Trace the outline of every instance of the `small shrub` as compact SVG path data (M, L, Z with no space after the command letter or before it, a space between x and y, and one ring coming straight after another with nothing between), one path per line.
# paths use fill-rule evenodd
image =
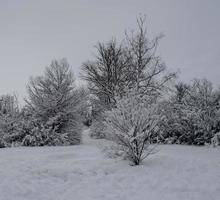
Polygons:
M106 131L105 133L106 126L104 122L100 120L97 120L93 122L90 129L90 136L93 138L97 139L101 139L106 138Z
M151 140L152 136L158 132L158 123L162 117L156 114L157 104L149 104L148 98L142 95L132 93L117 101L116 107L110 111L106 113L107 117L106 122L107 132L112 135L113 140L120 148L125 154L128 159L135 165L139 165L141 161L154 152L154 147L152 148L151 144Z
M220 133L216 133L212 139L211 141L214 148L215 147L216 147L220 145Z

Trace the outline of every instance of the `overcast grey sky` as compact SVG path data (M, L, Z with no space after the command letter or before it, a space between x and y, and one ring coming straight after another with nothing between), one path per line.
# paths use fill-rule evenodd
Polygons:
M42 74L44 67L50 63L52 59L66 57L71 65L76 76L78 76L82 62L92 58L95 51L94 46L98 41L107 41L115 35L119 40L123 38L125 29L135 28L137 14L142 13L147 15L148 27L151 35L154 36L163 32L165 36L160 43L158 54L163 58L169 68L174 70L181 69L180 80L188 81L195 77L201 78L206 77L216 85L220 85L220 0L77 0L0 0L0 94L17 92L21 100L26 93L26 85L31 75L34 76Z

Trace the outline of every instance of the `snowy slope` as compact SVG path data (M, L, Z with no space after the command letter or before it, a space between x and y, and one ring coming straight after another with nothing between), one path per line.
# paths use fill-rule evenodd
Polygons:
M84 132L84 144L79 146L63 147L22 148L0 149L0 200L100 200L143 200L147 199L152 200L220 200L220 149L216 149L204 147L196 147L172 145L163 146L159 146L160 151L148 159L140 166L132 167L125 161L107 158L101 151L99 147L100 141L88 139L87 131Z

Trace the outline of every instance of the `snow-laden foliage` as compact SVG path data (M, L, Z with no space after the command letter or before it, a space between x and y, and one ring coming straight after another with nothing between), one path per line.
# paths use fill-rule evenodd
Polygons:
M93 138L98 139L107 138L106 133L106 126L103 120L99 119L99 120L94 121L91 126L90 131L90 136Z
M19 128L19 121L20 119L19 114L19 110L18 106L17 97L14 95L4 95L0 97L0 147L5 147L9 146L13 143L20 139L21 136L20 136L18 132Z
M18 124L18 118L10 116L11 115L5 115L0 117L0 147L8 147L17 142L20 138L21 137L19 133L18 132L19 127Z
M71 124L76 122L73 119L73 123L70 119L69 124L68 123L66 130L61 133L57 131L58 126L52 126L52 124L59 120L58 118L54 118L50 120L46 123L44 123L33 115L27 115L27 112L25 115L25 121L23 117L23 121L20 124L20 134L22 133L23 137L21 143L21 145L26 146L42 146L46 145L50 146L55 145L64 145L79 144L81 140L81 135L77 133L80 133L82 127L78 124ZM76 116L79 117L81 116Z
M25 136L22 141L21 145L26 146L42 146L46 145L51 146L60 145L64 145L79 144L81 140L81 135L78 135L77 133L81 131L80 129L76 130L74 129L61 134L56 131L56 128L48 127L42 126L44 125L41 125L37 126L33 126ZM77 139L76 135L79 137ZM71 132L74 131L76 132Z
M211 140L212 145L215 147L220 145L220 132L216 133L215 134Z
M160 135L159 141L169 143L193 144L198 145L210 144L213 137L214 137L215 133L219 132L219 128L220 116L219 109L220 95L219 91L213 90L212 85L209 81L205 80L194 80L192 85L188 85L180 84L176 86L176 91L174 95L167 101L163 102L161 105L161 111L165 117L165 120L161 124L162 130L164 131Z
M106 119L107 132L112 135L113 141L116 142L125 153L128 159L137 165L145 158L153 152L154 148L150 147L151 139L158 131L158 124L161 119L161 116L157 114L157 103L152 103L152 99L144 95L136 94L136 92L132 92L117 101L116 107L110 111L106 113L107 118Z
M70 69L69 65L65 59L58 61L53 61L50 66L46 68L45 75L31 79L28 88L29 100L26 101L28 105L28 109L32 116L30 120L37 120L37 124L29 134L25 138L23 144L28 145L49 145L72 144L79 144L81 136L81 115L86 106L85 105L86 100L85 96L85 91L81 89L76 89L74 85L74 80L73 75Z

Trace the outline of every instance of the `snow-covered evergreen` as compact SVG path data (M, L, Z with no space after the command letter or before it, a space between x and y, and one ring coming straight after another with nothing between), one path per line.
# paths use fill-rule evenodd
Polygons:
M19 130L20 127L19 124L20 120L18 104L17 97L14 95L2 95L0 98L0 147L7 147L12 145L13 143L14 145L21 139L20 135Z
M46 134L45 141L44 139L45 144L54 144L52 145L60 144L79 144L81 135L81 118L80 114L85 104L85 93L81 90L76 89L74 82L74 78L69 65L65 59L59 60L61 61L54 60L49 67L46 68L44 76L37 77L30 80L28 87L29 100L26 101L28 105L28 109L31 114L33 118L37 119L39 125L35 128L41 129L42 134ZM34 136L26 136L25 144L30 144L36 134L33 134Z

